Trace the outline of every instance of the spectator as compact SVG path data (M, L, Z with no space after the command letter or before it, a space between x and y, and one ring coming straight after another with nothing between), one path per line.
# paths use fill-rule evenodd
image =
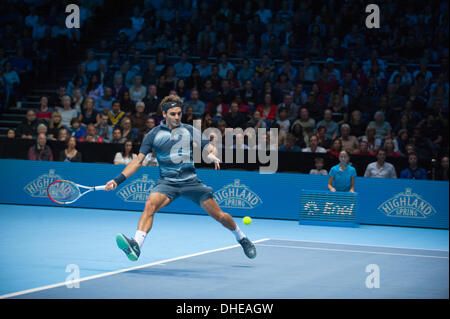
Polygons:
M47 96L42 96L40 100L40 104L38 109L36 113L36 116L38 120L42 120L47 122L48 123L52 117L53 109L48 106L48 100Z
M449 157L447 156L443 156L440 162L440 167L437 169L433 179L436 180L445 181L449 181Z
M73 118L71 121L70 125L71 127L72 128L68 129L68 136L71 137L75 137L77 141L86 134L86 126L82 126L81 123L81 121L77 118Z
M56 141L58 137L59 130L62 128L63 128L62 123L62 118L59 112L56 111L52 113L52 117L49 123L48 132L48 136L50 139L51 140Z
M132 152L133 146L133 142L128 140L124 143L124 150L115 154L114 163L116 165L128 165L133 159L138 158L136 154Z
M136 102L141 101L145 98L147 94L147 90L145 86L142 85L142 76L137 74L134 78L134 85L129 88L129 93L131 101L135 104Z
M371 151L375 152L381 147L382 141L382 140L375 137L376 135L376 128L373 126L367 126L366 130L366 134L358 139L361 141L365 141L367 142L369 151Z
M259 128L267 129L266 128L267 126L265 121L261 119L261 113L257 110L255 110L251 119L248 121L247 126L250 127L254 128L257 132Z
M126 117L121 122L120 126L122 130L122 137L133 142L133 143L137 141L138 137L137 129L136 129L132 127L130 118Z
M263 104L259 105L256 109L259 110L262 116L262 119L271 121L275 120L275 118L277 111L277 105L275 105L272 101L272 96L270 93L266 93L265 95L264 93L264 100Z
M136 103L136 110L130 117L132 127L137 129L138 131L139 136L142 136L146 126L145 122L146 122L147 118L146 114L144 112L145 108L145 104L141 101Z
M293 98L293 103L299 106L300 107L305 105L306 104L308 95L305 93L304 88L302 83L297 83L293 90L292 89L291 94Z
M212 68L208 61L206 57L202 57L200 61L200 64L196 66L196 69L198 69L203 80L204 80L212 74Z
M114 127L119 127L121 124L121 122L126 116L125 112L121 111L121 103L118 101L114 101L111 110L107 112L108 118L108 125L110 125Z
M347 151L348 154L352 154L356 151L358 150L359 145L358 140L354 135L350 135L351 129L350 125L349 125L345 123L341 125L341 129L340 130L341 134L340 141L341 141L343 150Z
M310 170L309 174L312 175L321 175L325 176L329 174L328 173L327 170L323 168L324 164L324 158L322 157L315 157L314 160L315 168Z
M215 97L213 101L209 102L207 106L205 111L210 114L215 118L222 118L227 114L229 113L229 109L227 105L223 102L222 97L220 94Z
M226 53L222 53L220 56L219 63L218 62L219 72L219 76L223 79L225 79L228 71L231 70L235 71L235 69L234 65L229 62L228 61L228 56Z
M76 140L75 136L70 136L67 142L66 148L59 153L58 161L73 162L82 162L82 154L76 148Z
M299 115L299 111L300 107L297 105L293 103L293 96L289 93L288 93L284 95L284 98L283 103L278 104L278 109L282 108L286 108L286 109L288 113L288 119L292 121L293 121L297 119ZM276 119L280 119L279 118L278 114Z
M297 122L293 124L290 129L290 132L295 138L296 139L295 144L301 148L305 148L306 146L306 138L303 134L303 129L300 123L298 122Z
M103 91L103 95L97 99L95 101L95 106L96 110L100 112L104 110L105 109L110 109L112 105L112 104L115 100L112 94L112 89L109 87L105 87Z
M278 109L278 118L279 118L275 123L279 125L279 133L280 135L284 135L288 133L290 129L291 123L288 117L288 109L284 107Z
M257 91L253 88L253 84L251 80L247 80L246 82L245 80L244 86L240 93L242 100L245 104L249 105L250 108L253 109L256 107L258 98L257 95Z
M230 104L231 102L234 98L236 94L236 93L232 87L230 85L230 81L227 79L223 79L221 82L221 86L219 91L219 95L221 95L222 99L225 104Z
M27 156L28 160L49 161L53 161L53 155L52 151L48 145L46 144L47 140L46 134L42 133L38 135L37 140L35 145L30 147L28 151L28 155Z
M121 73L119 72L118 72L114 75L114 79L112 87L112 97L117 100L120 100L122 97L125 91L128 91L128 89L123 83L123 77Z
M319 153L326 153L326 149L322 147L318 146L318 138L316 135L312 135L309 140L309 146L303 149L302 148L302 152Z
M336 159L336 161L339 157L340 152L341 154L342 148L342 143L340 139L338 138L336 138L332 143L330 147L327 151L327 153L331 156L333 160Z
M67 129L66 129L62 127L58 130L57 141L64 142L66 143L68 139L68 133Z
M328 138L326 134L327 129L323 126L319 126L317 129L317 133L316 135L318 139L318 145L324 148L325 149L329 149L332 143L332 139Z
M384 140L386 138L391 136L392 127L391 126L387 121L385 121L384 113L380 111L377 111L374 116L374 121L372 121L367 125L375 127L376 131L375 138L378 139Z
M148 87L147 96L143 101L145 104L145 108L144 113L150 116L154 116L157 115L159 103L160 103L160 100L157 95L157 89L156 85L149 85Z
M388 157L398 157L402 155L396 151L395 148L394 140L390 138L388 138L384 141L384 145L383 148L385 149L387 158Z
M243 114L238 112L239 110L239 106L237 102L236 101L232 101L230 107L230 112L226 114L225 113L224 119L227 124L227 127L236 128L236 127L245 128L246 124L246 120L244 115Z
M377 161L369 164L365 171L364 177L387 178L397 178L394 166L392 164L385 162L386 154L385 150L380 148L376 153Z
M322 121L319 121L316 125L316 127L322 126L326 128L326 137L332 140L334 140L338 135L339 128L338 124L334 121L332 119L332 113L331 109L326 109L324 112L324 116Z
M122 132L120 128L117 127L113 129L113 138L111 142L112 143L117 143L121 144L125 142L127 140L123 137L122 136Z
M113 133L113 129L112 127L108 125L108 115L106 114L101 114L100 116L100 120L96 125L97 132L100 137L102 137L102 138L105 143L109 143L112 141L113 137L112 138Z
M195 89L191 91L190 96L190 100L185 103L185 107L189 106L193 106L194 111L194 115L198 117L202 117L205 112L205 104L203 101L199 100L199 94L198 90L195 90Z
M158 166L158 162L155 154L153 150L151 152L147 154L142 163L142 166Z
M253 79L254 71L251 67L250 64L250 60L246 58L243 61L242 66L239 70L237 74L237 80L242 84L249 80L251 81Z
M188 56L187 52L183 51L180 56L180 61L176 62L174 66L176 73L177 78L182 78L186 79L190 77L193 69L193 65L189 62L188 61Z
M19 124L16 130L16 135L21 138L30 139L34 139L37 135L37 128L38 122L36 118L36 112L32 110L28 110L25 118L21 124Z
M81 90L79 89L75 89L73 93L73 108L79 113L81 113L85 98Z
M355 155L364 155L375 156L375 153L371 151L369 151L368 145L367 141L362 141L359 143L359 147L358 150L353 153Z
M15 139L16 137L16 133L14 129L8 129L7 134L7 138L10 139Z
M97 74L93 73L90 77L86 88L86 92L87 96L94 98L96 100L100 98L100 97L104 95L104 92L103 85L99 82Z
M120 109L126 113L126 115L130 115L134 110L135 103L131 100L130 95L128 91L125 91L122 96L121 100L119 101L120 105ZM115 101L116 102L115 100L113 103L113 105Z
M279 148L280 151L296 152L300 152L302 151L300 147L299 146L295 144L296 140L295 136L289 133L288 133L284 135L284 143Z
M87 142L98 143L102 143L104 142L102 137L97 134L96 128L94 124L88 124L87 126L85 135L79 138L79 142Z
M307 57L306 57L303 62L303 66L300 68L299 73L299 81L304 83L308 85L312 85L314 83L318 80L320 76L320 72L317 66L312 64L311 62L311 58Z
M72 108L72 100L70 96L69 95L65 95L62 99L62 108L60 107L56 107L56 109L59 113L61 115L62 121L62 125L66 127L70 127L70 123L72 119L78 116L78 114L76 110Z
M83 106L79 119L81 121L81 125L86 126L89 124L94 124L98 123L100 116L101 113L94 109L94 105L95 101L92 97L87 97L84 101Z
M156 125L155 119L151 117L149 117L148 119L147 117L146 123L146 127L144 131L144 135L145 135L153 129Z
M349 164L349 154L344 150L339 153L339 164L335 165L330 169L328 185L328 189L332 192L340 191L343 192L348 192L355 193L355 177L357 176L355 168Z
M13 68L11 62L8 61L4 63L3 68L3 78L6 84L7 90L9 94L13 99L10 104L12 104L18 100L19 100L21 93L21 80L19 75Z
M365 135L366 124L364 123L362 119L362 115L360 110L354 110L351 115L349 122L351 129L350 135L352 135L358 138Z
M96 58L95 60L95 54L94 50L90 49L87 52L86 59L83 63L84 67L85 67L87 72L92 74L93 73L97 72L99 69L99 62Z
M408 159L409 167L400 172L400 178L407 179L420 179L425 180L427 179L427 175L426 171L422 168L418 168L418 159L417 154L413 153L408 154Z

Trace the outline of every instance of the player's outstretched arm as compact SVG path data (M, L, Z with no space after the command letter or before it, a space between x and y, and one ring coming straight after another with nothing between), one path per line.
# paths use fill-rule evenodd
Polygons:
M141 153L139 153L137 157L130 162L124 169L121 174L126 178L127 178L133 175L142 165L142 163L145 157L145 155ZM105 191L109 191L115 189L118 185L117 181L114 179L109 181L106 185Z

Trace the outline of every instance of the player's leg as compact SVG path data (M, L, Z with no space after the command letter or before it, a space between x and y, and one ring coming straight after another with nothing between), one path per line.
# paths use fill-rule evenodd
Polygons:
M139 220L137 231L141 231L147 233L150 231L153 223L153 218L155 213L161 209L166 206L171 202L170 198L166 195L161 193L155 192L151 193L147 201L143 212Z
M239 228L230 214L223 212L217 203L215 199L212 197L201 202L200 205L207 213L217 221L221 223L223 226L232 231L235 236L237 241L241 244L247 257L252 258L256 258L256 249L252 242L251 242Z
M136 261L140 255L140 250L148 232L150 231L153 223L153 218L155 213L161 209L169 204L172 200L168 196L162 193L156 192L152 192L148 198L143 212L140 217L137 230L135 234L134 238L129 239L123 234L118 234L116 237L116 242L119 248L124 251L124 252L129 259L133 261Z

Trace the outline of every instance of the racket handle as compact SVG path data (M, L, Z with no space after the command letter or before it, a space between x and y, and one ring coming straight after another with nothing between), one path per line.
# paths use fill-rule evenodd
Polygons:
M104 190L105 190L106 186L107 185L104 185L100 186L95 186L94 189L95 191Z

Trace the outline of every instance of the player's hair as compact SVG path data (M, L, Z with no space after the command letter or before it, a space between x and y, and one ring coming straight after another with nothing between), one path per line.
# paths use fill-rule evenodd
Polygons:
M163 99L160 103L159 108L160 110L164 110L164 106L170 103L177 103L181 105L183 105L183 100L177 95L171 94L173 95L169 95L164 98Z

